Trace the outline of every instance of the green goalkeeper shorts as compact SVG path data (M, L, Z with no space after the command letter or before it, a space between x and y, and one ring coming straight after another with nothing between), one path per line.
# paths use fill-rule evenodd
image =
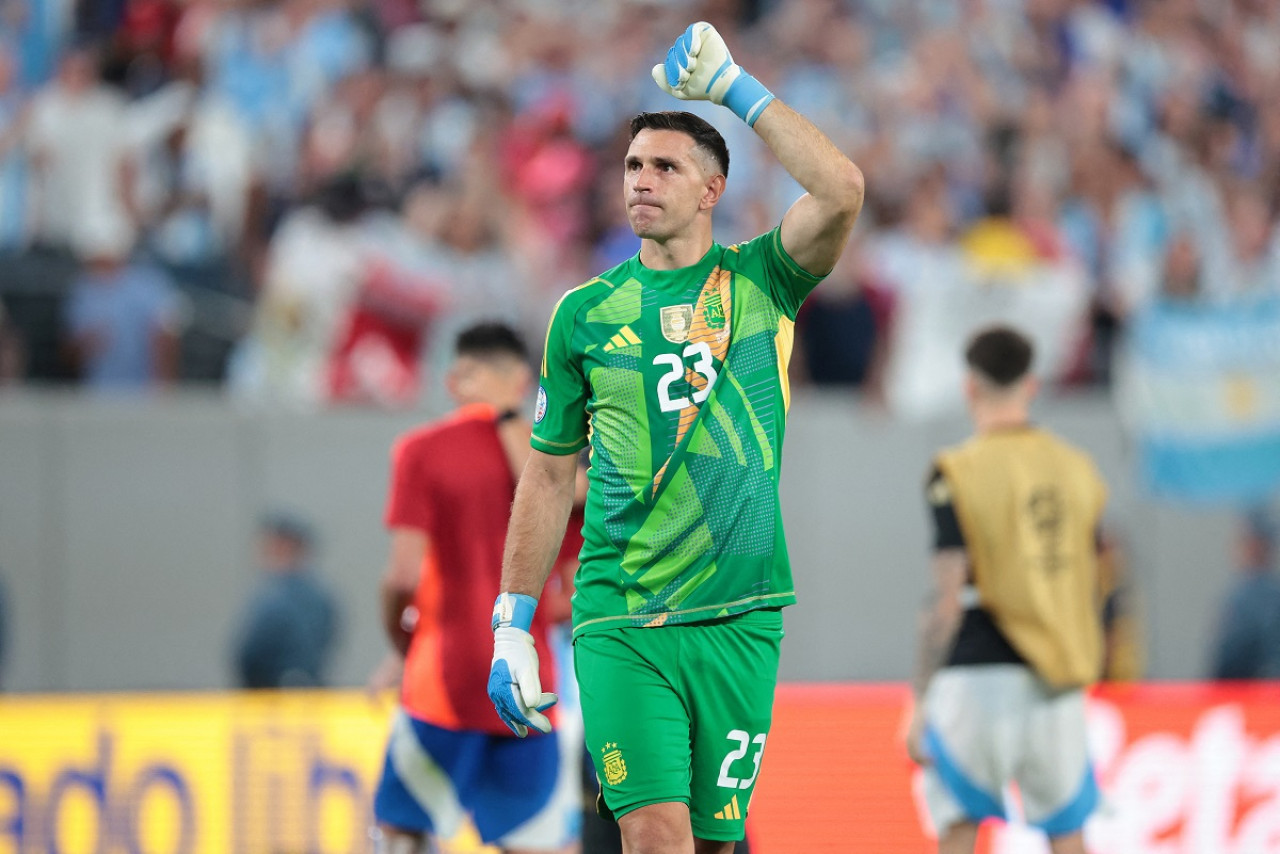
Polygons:
M711 840L743 839L747 809L757 780L771 722L783 626L781 610L767 608L711 622L649 628L617 628L585 633L576 640L574 663L579 686L586 741L601 783L600 814L614 819L646 805L679 801L689 805L694 836Z

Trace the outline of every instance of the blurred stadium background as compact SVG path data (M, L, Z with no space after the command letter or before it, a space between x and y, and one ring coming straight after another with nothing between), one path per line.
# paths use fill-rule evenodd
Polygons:
M1280 7L1271 0L347 0L6 0L0 4L0 585L0 851L359 851L389 705L359 691L383 653L374 595L387 544L380 524L391 438L447 407L438 374L455 331L482 316L511 321L537 346L558 295L636 250L619 204L623 124L635 111L677 107L651 84L647 70L691 19L712 20L746 66L847 150L867 175L868 201L849 253L799 317L783 498L801 602L789 615L779 719L751 825L759 851L928 851L898 733L913 656L915 614L928 580L923 478L934 449L964 436L957 347L976 326L999 318L1024 326L1038 342L1045 397L1037 417L1096 454L1114 493L1107 521L1119 653L1110 686L1094 702L1101 775L1113 802L1089 835L1092 852L1280 852L1275 684L1224 687L1207 684L1221 604L1236 572L1238 520L1266 518L1280 490ZM234 693L229 647L237 613L254 584L253 531L263 511L292 508L316 526L321 571L341 597L343 631L328 693L288 697ZM733 159L716 238L733 243L773 226L799 191L744 127L713 107L692 105L725 133ZM1043 852L1042 842L1015 829L990 834L988 852Z

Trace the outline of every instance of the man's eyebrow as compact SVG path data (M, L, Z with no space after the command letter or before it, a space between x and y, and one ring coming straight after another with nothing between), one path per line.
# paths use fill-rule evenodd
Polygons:
M679 168L680 160L663 156L656 156L650 159L654 165L660 167L672 167ZM643 163L642 158L633 154L625 156L624 165L640 165Z

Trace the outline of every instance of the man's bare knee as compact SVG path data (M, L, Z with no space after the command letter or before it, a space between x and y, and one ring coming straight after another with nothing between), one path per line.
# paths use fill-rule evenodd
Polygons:
M973 854L976 844L979 827L976 823L962 822L950 826L939 836L938 854Z
M711 840L699 838L695 838L695 850L696 854L732 854L735 848L735 842L731 841Z
M1050 838L1050 847L1053 854L1085 854L1083 835L1080 831L1070 834Z
M676 802L647 805L621 817L618 822L622 837L624 854L695 854L695 849L688 808L685 804Z

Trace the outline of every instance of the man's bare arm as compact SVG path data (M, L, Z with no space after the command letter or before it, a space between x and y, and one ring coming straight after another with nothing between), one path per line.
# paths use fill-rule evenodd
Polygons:
M935 584L931 603L921 614L917 669L913 685L917 700L922 698L932 677L944 664L953 644L960 625L963 612L961 593L967 578L968 563L965 551L961 547L939 550L933 557Z
M818 275L829 273L844 250L863 204L864 180L861 170L824 134L806 118L776 98L764 110L753 128L788 172L807 192L789 208L782 221L781 238L787 253L805 270Z
M554 455L532 450L517 487L505 545L501 592L522 594L538 598L545 584L563 540L569 515L574 502L575 481L578 467L576 454Z
M393 648L403 656L407 651L412 634L412 625L406 625L405 611L412 604L420 578L422 562L428 547L428 536L422 531L414 528L399 527L392 529L390 555L380 586L380 600L382 621L385 633Z

